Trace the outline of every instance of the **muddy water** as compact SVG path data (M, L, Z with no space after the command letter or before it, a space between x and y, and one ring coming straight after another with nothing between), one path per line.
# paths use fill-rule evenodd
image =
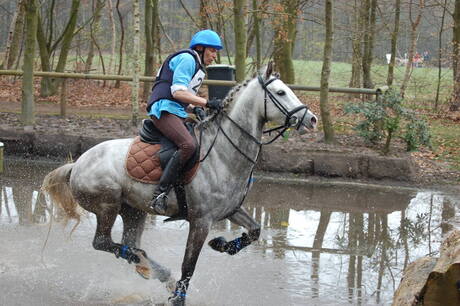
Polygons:
M260 241L234 256L217 253L206 246L202 252L188 293L188 305L388 305L399 283L404 266L420 256L437 253L443 233L451 228L459 202L455 195L431 190L396 189L328 184L280 184L257 179L244 205L263 227ZM91 243L95 228L95 219L89 214L69 238L72 223L63 230L63 225L54 222L50 230L50 213L55 214L48 200L42 199L38 191L44 175L58 165L9 160L4 173L0 175L0 305L65 305L160 304L166 302L169 294L158 280L143 280L134 271L134 267L110 254L93 250ZM150 256L169 268L176 279L180 277L180 267L185 245L188 226L185 222L163 224L161 217L149 217L142 241L142 246ZM224 221L215 225L209 237L223 236L230 239L240 235L242 229ZM121 221L117 220L113 232L114 240L120 240L122 228Z

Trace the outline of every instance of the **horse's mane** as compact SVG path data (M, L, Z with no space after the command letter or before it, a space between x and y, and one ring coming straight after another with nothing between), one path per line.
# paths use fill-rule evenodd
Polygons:
M226 97L224 98L223 102L224 106L224 110L228 110L233 104L241 92L241 89L247 86L248 84L252 79L251 77L251 79L247 79L233 87L228 93Z

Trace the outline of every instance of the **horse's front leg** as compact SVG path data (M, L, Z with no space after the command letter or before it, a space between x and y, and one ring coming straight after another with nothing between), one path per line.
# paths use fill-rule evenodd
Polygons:
M190 280L193 274L201 250L209 232L211 221L206 219L201 219L197 220L191 220L185 253L182 265L182 272L181 279L176 284L176 288L169 300L172 305L185 305L185 299Z
M231 255L235 254L258 239L260 235L260 226L241 206L233 215L228 218L231 222L242 226L248 230L248 233L243 233L242 236L235 239L227 242L224 237L218 237L213 239L209 242L209 246L215 250L221 252L225 252Z

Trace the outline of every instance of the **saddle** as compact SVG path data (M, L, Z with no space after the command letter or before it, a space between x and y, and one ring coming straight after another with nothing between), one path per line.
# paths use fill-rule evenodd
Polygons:
M178 149L176 145L162 134L154 125L150 119L144 119L140 131L140 136L135 137L127 154L125 166L128 175L133 179L144 183L155 184L159 183L163 170L174 153ZM192 157L184 166L183 170L178 183L183 185L190 183L193 179L199 167L199 149L198 146ZM196 137L192 123L186 121L185 125L195 140L196 142Z

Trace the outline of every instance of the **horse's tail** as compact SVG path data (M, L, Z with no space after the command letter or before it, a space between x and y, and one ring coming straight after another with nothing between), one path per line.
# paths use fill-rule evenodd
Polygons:
M69 184L69 180L70 176L74 163L69 163L65 165L58 168L47 174L44 180L41 188L43 192L45 192L49 194L53 203L57 204L61 208L65 214L66 222L70 219L75 219L77 223L74 228L80 223L80 219L81 215L78 208L79 205L73 196Z

